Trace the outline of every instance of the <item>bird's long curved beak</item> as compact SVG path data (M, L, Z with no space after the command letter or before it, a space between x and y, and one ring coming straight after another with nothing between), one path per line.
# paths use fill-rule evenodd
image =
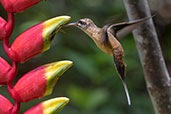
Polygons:
M63 25L63 27L74 26L78 26L78 23L76 22L72 22L74 23L68 23L70 24Z

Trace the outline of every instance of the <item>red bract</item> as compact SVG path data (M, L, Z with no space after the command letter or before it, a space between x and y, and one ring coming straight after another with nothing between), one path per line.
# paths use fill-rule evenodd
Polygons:
M16 38L16 39L11 46L11 50L13 53L13 55L8 55L12 57L9 57L16 61L22 63L34 56L49 49L50 45L51 42L55 34L60 28L60 26L64 24L70 20L70 17L68 16L60 16L48 20L41 23L32 27L24 32Z
M11 97L12 97L14 101L14 105L6 98L0 94L0 114L18 114L20 107L21 102L26 102L34 99L43 97L51 94L59 78L66 70L72 66L72 61L61 61L48 64L37 68L29 72L19 79L17 83L13 87L13 81L17 74L18 68L18 62L22 63L34 56L47 50L50 48L50 44L56 34L62 26L64 24L70 20L70 16L61 16L50 19L34 26L24 32L15 39L11 46L9 39L13 31L15 23L15 13L24 11L26 9L38 3L43 0L0 0L0 2L4 8L7 12L8 16L7 22L0 16L0 40L3 40L3 46L5 51L7 55L11 60L12 65L9 65L4 59L0 57L0 85L6 85L9 93ZM23 114L44 114L57 113L69 102L69 98L62 97L60 98L55 98L41 103L33 107Z
M0 114L12 114L10 113L13 107L13 106L10 101L0 94Z
M69 102L69 99L65 97L60 97L58 98L54 98L43 102L33 107L25 112L24 114L58 114L61 109Z
M0 57L0 85L6 84L9 80L8 75L8 73L11 68L11 67L4 59Z
M43 0L1 0L1 3L7 12L11 12L16 13L17 12L21 12L30 7L40 2L41 1Z
M1 16L0 19L0 39L1 41L3 37L4 39L5 33L5 27L7 23Z
M27 102L27 101L42 97L51 94L52 90L60 76L69 68L72 66L72 62L70 61L59 61L61 62L57 62L45 65L42 66L37 68L26 74L21 78L19 80L13 88L14 92L13 91L15 97L18 102Z

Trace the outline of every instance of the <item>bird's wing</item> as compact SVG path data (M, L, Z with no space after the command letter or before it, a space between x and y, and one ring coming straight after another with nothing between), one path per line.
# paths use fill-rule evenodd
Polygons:
M108 30L109 30L119 39L127 35L128 34L137 27L142 24L148 20L152 18L153 17L145 17L147 18L143 18L127 22L124 22L110 25L108 28Z
M102 28L100 32L102 37L101 42L102 46L104 46L108 41L108 37L107 33L108 27L111 25L109 24L106 25Z
M127 86L125 80L125 76L126 72L125 74L126 70L125 71L126 67L124 63L124 51L120 43L119 42L109 30L107 31L108 39L112 49L114 62L117 72L119 76L122 81L124 88L127 98L129 106L131 103L130 98Z
M108 38L110 45L112 49L113 57L115 63L116 69L121 79L124 80L125 78L125 71L124 56L124 51L121 44L120 43L110 31L107 31Z

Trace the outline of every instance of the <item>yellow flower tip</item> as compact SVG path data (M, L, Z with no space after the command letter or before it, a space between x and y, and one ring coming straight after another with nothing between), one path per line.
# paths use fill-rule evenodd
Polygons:
M50 26L50 25L54 26L52 25L62 25L68 22L71 18L70 16L60 16L53 18L46 21L45 23Z
M45 76L48 81L53 80L60 77L64 72L72 66L73 62L72 61L64 60L65 61L61 61L52 63L46 65L47 67L45 70L46 73Z
M57 64L56 65L61 67L65 67L66 70L72 66L73 64L73 62L68 60L65 60L57 62Z
M68 22L71 18L70 16L60 16L56 18L63 20L63 23L61 24L64 24Z
M47 64L48 67L46 69L46 75L47 73L46 77L49 77L50 75L50 77L54 75L56 76L56 75L60 76L68 69L73 65L73 62L68 60L63 60L65 61L60 61L49 64Z
M46 21L45 21L44 25L45 24L43 32L43 37L45 37L50 34L52 34L50 33L54 31L55 30L59 30L57 29L61 27L60 26L68 22L71 18L70 16L59 16L54 18L53 18Z
M56 85L57 81L62 74L68 69L72 66L73 62L68 60L64 60L64 61L55 62L50 64L45 65L48 67L45 69L46 74L45 72L45 77L47 81L47 86L46 91L43 96L46 96L51 94L55 85Z
M50 48L50 44L52 40L54 35L60 30L61 26L62 25L63 25L68 22L71 18L70 16L59 16L48 20L43 23L44 27L43 26L43 31L42 35L44 40L44 47L43 52L49 49Z
M43 34L43 38L45 38L49 36L52 32L56 31L57 32L60 28L60 26L68 22L71 18L70 16L59 16L48 20L44 22Z
M61 109L67 104L68 104L69 100L69 98L63 97L58 97L60 98L55 98L45 101L41 104L43 104L43 114L47 114L52 113L50 114L54 113L52 114L58 114Z

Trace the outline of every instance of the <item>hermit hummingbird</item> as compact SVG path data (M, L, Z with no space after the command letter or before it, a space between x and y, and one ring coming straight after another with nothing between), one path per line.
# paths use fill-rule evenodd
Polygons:
M105 25L101 28L97 27L93 21L91 19L87 18L81 19L78 21L74 23L70 23L67 25L64 26L75 26L79 28L87 34L95 43L102 51L108 54L113 56L113 58L116 70L119 76L122 81L127 98L128 104L131 105L130 97L129 94L127 86L125 80L126 71L124 59L124 51L122 46L118 40L119 39L123 37L129 33L134 29L145 22L146 21L152 17L146 17L148 18L143 18L127 22L125 22L114 24L107 24Z

